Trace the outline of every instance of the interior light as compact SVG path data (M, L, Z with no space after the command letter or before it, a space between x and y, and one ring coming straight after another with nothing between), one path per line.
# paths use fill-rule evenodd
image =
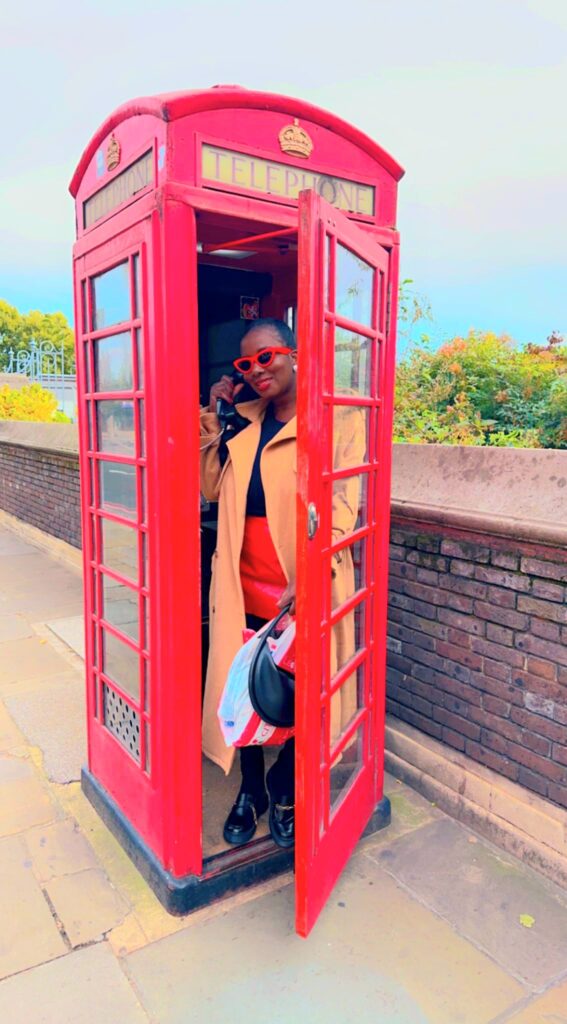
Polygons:
M209 255L217 256L225 258L240 260L248 258L248 257L258 255L255 251L236 249L224 249L220 249L210 250L208 254Z

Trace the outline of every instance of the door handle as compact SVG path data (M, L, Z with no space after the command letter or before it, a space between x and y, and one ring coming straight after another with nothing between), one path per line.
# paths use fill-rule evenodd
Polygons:
M310 540L314 538L319 525L319 514L315 505L312 501L308 506L307 513L307 527L308 537Z

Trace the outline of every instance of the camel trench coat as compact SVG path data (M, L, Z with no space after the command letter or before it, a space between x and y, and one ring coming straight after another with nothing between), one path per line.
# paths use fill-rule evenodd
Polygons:
M228 442L229 457L221 469L218 452L221 428L217 415L204 408L201 412L201 490L206 500L219 502L217 544L213 557L209 603L210 641L203 710L203 752L228 774L234 760L234 748L227 748L219 727L217 709L231 663L242 644L242 631L245 626L245 609L239 567L245 525L247 493L267 402L261 399L237 405L238 411L252 423ZM265 495L268 526L283 573L288 582L295 582L296 564L297 421L294 416L268 443L262 452L260 469ZM362 413L357 408L341 407L335 418L333 449L335 468L363 463L366 441ZM334 540L353 530L358 513L359 497L359 477L354 475L333 485L332 531ZM355 592L354 569L350 549L344 549L333 560L331 589L334 608ZM354 653L354 617L352 613L342 619L333 630L331 658L333 672ZM335 737L350 719L356 707L355 677L340 689L332 710L332 732Z

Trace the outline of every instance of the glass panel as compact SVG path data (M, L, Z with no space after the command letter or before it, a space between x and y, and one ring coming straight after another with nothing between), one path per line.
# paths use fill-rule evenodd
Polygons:
M140 468L141 486L141 502L142 506L141 511L141 518L142 522L147 523L147 509L146 486L146 473L144 468Z
M137 317L141 316L141 287L139 254L134 254L133 259L134 283L133 308L133 316L137 318Z
M105 460L99 460L100 474L100 507L104 510L134 521L137 517L136 484L136 467L131 465L109 462Z
M139 457L143 458L146 454L145 422L145 413L144 400L140 399L138 402L139 424L140 448Z
M103 618L112 625L116 626L119 630L135 641L139 642L139 609L137 593L127 586L103 574Z
M333 469L337 471L352 467L353 470L369 461L370 418L371 414L371 409L354 406L342 406L336 405L333 409Z
M139 655L115 636L103 629L102 634L102 646L103 670L106 675L137 701L139 700Z
M366 524L368 517L368 474L364 473L346 477L339 480L333 481L332 514L332 526L333 540L337 540L343 536Z
M93 655L93 665L96 667L98 664L97 636L97 628L96 623L91 624L92 633Z
M148 540L146 533L142 533L141 536L142 552L143 576L142 585L148 588L150 584L149 575L149 569Z
M89 471L90 493L90 502L93 507L96 503L95 496L95 465L93 459L89 459Z
M143 633L142 644L145 650L149 650L149 603L147 599L143 599L142 602L143 610L142 614L143 626Z
M95 388L97 392L130 391L133 387L131 336L129 331L106 338L102 338L94 341L95 365Z
M143 659L142 662L143 677L144 693L144 710L149 713L150 707L150 677L149 664L147 659Z
M336 312L343 317L367 326L372 326L372 309L374 274L374 268L352 253L338 242L336 248Z
M129 263L126 261L120 265L93 278L92 285L94 330L98 330L130 319L130 294Z
M142 336L141 329L137 328L135 332L138 367L138 389L142 390L144 387L144 357Z
M332 668L333 676L353 657L356 652L365 646L366 640L365 626L366 622L367 603L365 599L337 622L332 631L333 644L332 655Z
M127 456L135 457L134 404L130 399L123 401L100 401L96 403L96 410L98 449L102 451Z
M93 569L91 572L91 586L92 606L92 610L93 614L97 615L97 574Z
M370 394L371 351L373 340L346 330L337 326L335 332L335 356L334 387L335 393L351 394L353 392L366 396Z
M352 545L348 546L333 554L331 560L331 607L333 611L355 594L359 590L366 585L367 543L367 538L363 538Z
M138 574L138 535L136 529L102 518L101 523L102 549L101 562L108 568L120 574L137 582Z
M81 297L82 329L82 333L85 334L88 332L87 312L87 293L86 280L81 281Z
M363 746L364 726L360 726L348 747L336 759L331 766L330 775L330 795L331 811L335 810L362 767L363 759Z
M324 270L325 280L325 307L327 310L331 310L332 289L331 286L331 262L332 240L331 236L326 236L325 253L325 266Z
M90 350L91 346L89 342L86 342L84 346L85 379L85 385L86 393L90 393L92 389L91 380L91 375Z
M353 718L365 704L365 696L366 690L365 683L368 666L368 660L366 657L363 662L343 683L338 691L334 693L331 699L331 712L332 726L331 743L336 744L339 738L349 727Z

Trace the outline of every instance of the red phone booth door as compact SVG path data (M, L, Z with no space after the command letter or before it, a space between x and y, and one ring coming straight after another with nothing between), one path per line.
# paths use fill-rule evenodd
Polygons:
M298 343L298 554L296 726L297 746L296 817L296 883L297 931L307 936L382 794L386 572L389 517L390 396L393 370L392 357L386 355L386 321L388 253L365 233L310 190L300 195L299 222Z

